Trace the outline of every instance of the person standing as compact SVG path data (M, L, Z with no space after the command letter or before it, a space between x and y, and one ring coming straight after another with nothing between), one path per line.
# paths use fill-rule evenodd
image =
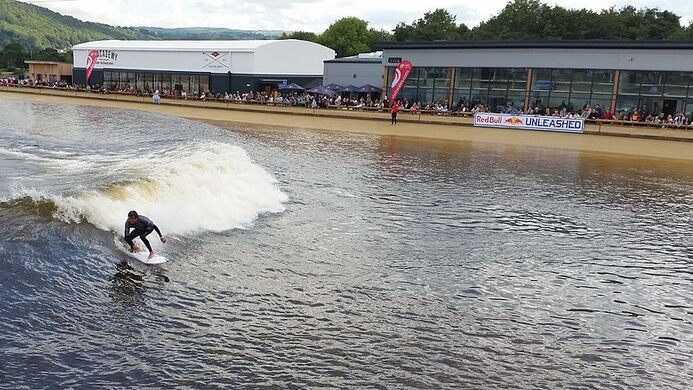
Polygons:
M391 124L393 125L397 124L397 116L401 106L399 100L398 100L393 103L393 104L391 108Z

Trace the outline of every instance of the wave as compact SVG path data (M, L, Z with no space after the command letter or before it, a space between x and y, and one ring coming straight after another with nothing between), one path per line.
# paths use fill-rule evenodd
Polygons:
M279 188L277 180L263 168L253 162L245 150L236 146L220 143L205 143L184 146L158 154L141 154L119 162L108 161L108 175L124 179L95 190L81 190L68 194L49 194L33 189L16 189L10 198L3 202L4 207L19 205L32 208L40 213L50 213L52 217L67 223L79 223L85 221L103 230L121 233L128 211L133 210L152 219L159 226L163 233L180 235L198 231L222 231L237 228L248 228L259 215L266 213L279 213L285 211L284 204L289 199Z

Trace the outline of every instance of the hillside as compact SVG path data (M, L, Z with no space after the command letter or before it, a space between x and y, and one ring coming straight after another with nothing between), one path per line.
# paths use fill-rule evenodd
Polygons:
M147 27L135 27L135 30L141 33L165 40L237 40L242 39L247 40L260 39L276 39L282 35L283 31L271 31L259 30L255 31L245 30L239 30L223 28L198 27L186 28L169 28Z
M42 7L13 0L0 0L0 48L9 43L18 43L26 49L36 50L48 47L59 49L68 49L75 44L87 41L109 39L146 39L151 37L128 28L120 28L98 23L84 22L69 16L65 16Z
M95 40L118 39L140 39L187 40L192 39L205 40L258 39L272 39L281 36L282 31L255 31L235 30L223 28L175 28L171 29L150 27L116 27L105 24L82 21L70 16L65 16L42 7L13 0L0 0L0 50L9 43L18 43L26 50L39 50L45 48L68 49L76 44Z

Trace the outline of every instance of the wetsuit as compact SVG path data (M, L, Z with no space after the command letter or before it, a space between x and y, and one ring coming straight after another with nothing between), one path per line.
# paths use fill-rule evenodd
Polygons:
M125 225L125 229L124 234L125 240L130 246L132 248L134 244L133 243L134 238L139 237L143 242L149 251L152 252L152 249L150 244L146 237L150 233L155 230L158 234L161 239L162 235L159 229L151 220L144 216L139 215L137 220L134 224L130 224L126 219ZM134 229L132 232L128 232L131 228Z

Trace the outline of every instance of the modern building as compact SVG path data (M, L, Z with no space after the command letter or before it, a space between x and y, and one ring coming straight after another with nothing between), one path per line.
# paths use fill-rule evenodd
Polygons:
M322 84L323 61L335 58L334 50L315 43L292 39L286 40L187 41L125 41L113 40L89 42L73 46L74 62L73 78L76 85L106 85L113 88L133 88L140 91L153 90L182 92L209 91L217 93L232 91L254 91L276 89L278 84L294 82L307 88ZM92 60L94 64L87 81L87 69Z
M335 84L343 86L353 85L358 86L369 84L382 89L384 81L383 74L382 51L369 53L363 53L353 56L333 59L324 61L324 68L323 85Z
M53 61L28 60L24 62L29 65L29 79L36 81L43 81L51 83L58 82L63 82L67 84L72 84L73 72L73 64Z
M424 102L445 102L450 105L463 101L472 104L479 102L498 109L510 103L519 108L535 107L552 108L565 107L576 110L587 104L599 104L616 112L628 112L646 106L649 112L671 114L681 111L689 115L693 112L693 41L534 41L388 42L376 45L383 50L382 61L387 88L382 94L389 95L391 81L397 64L406 58L413 64L413 70L397 97Z

